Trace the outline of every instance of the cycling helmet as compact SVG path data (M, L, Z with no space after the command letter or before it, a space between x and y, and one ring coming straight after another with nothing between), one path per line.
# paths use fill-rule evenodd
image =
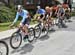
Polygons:
M17 8L18 10L23 8L22 5L18 5Z
M36 7L39 9L42 7L38 6Z
M45 7L46 10L51 8L48 6Z

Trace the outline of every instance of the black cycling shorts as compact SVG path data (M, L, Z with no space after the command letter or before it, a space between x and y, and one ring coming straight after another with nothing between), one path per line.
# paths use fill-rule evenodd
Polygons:
M28 26L30 22L28 18L27 17L23 23L22 22L23 25L28 24Z

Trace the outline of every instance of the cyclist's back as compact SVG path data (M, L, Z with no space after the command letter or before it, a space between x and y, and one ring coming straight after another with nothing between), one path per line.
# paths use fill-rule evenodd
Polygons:
M36 13L41 14L45 14L45 10L44 9L40 9L36 11L38 12Z

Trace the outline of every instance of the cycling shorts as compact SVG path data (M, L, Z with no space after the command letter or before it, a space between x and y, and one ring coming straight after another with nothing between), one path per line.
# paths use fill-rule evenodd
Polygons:
M26 18L23 23L22 21L20 24L22 26L27 25L25 26L29 26L30 22L29 18Z

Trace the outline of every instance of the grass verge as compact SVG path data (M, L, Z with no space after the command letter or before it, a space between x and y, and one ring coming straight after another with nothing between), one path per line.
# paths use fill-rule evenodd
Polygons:
M8 22L4 23L0 23L0 32L3 31L11 29L9 26L10 26L12 22ZM31 21L30 25L36 24L38 22L34 21L36 22ZM14 25L19 25L20 21L19 21Z

